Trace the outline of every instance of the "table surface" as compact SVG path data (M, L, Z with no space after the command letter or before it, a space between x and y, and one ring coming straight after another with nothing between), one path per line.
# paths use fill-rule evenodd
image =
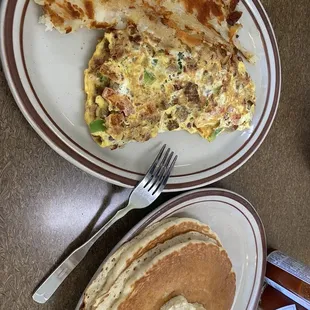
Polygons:
M108 216L126 200L129 190L105 183L81 171L54 152L35 132L23 117L13 99L4 77L3 71L0 66L0 266L0 309L73 309L82 292L99 265L118 240L154 206L145 211L134 211L113 226L88 254L86 258L70 276L47 304L39 306L32 301L31 296L36 286L56 264L100 226L102 220ZM265 226L269 246L279 249L310 265L310 100L310 52L309 19L310 11L309 0L287 1L262 0L275 29L281 56L283 75L282 93L278 112L270 133L260 148L246 164L233 174L213 185L235 191L250 200L256 208ZM157 205L176 194L166 194L161 196Z

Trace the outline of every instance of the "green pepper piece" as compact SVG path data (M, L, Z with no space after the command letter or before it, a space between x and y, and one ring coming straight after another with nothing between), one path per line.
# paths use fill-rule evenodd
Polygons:
M145 84L149 84L149 85L153 83L155 81L155 77L153 73L149 72L146 70L144 70L144 82Z
M177 61L179 69L178 72L181 73L183 69L182 60L184 58L184 54L181 52L179 52L178 55Z
M102 83L106 83L108 80L109 79L105 76L101 76L100 79L101 84Z
M97 78L98 78L100 83L104 84L102 85L107 85L110 80L107 76L104 75L99 72L97 74Z
M218 87L217 87L213 90L213 94L218 95L223 85L222 85Z
M106 126L104 125L105 121L101 119L97 119L93 121L89 124L90 132L92 133L101 132L99 131L104 131L106 130Z
M208 141L210 142L214 140L224 129L222 128L218 128L214 130L212 134L208 137Z
M156 66L158 62L158 59L154 58L153 58L151 62L153 66Z

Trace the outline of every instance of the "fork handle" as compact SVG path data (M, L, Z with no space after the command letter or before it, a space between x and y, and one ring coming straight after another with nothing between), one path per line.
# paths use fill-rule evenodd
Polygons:
M96 241L101 237L103 233L117 221L124 216L131 210L130 205L126 205L128 206L116 212L116 214L96 233L87 241L82 245L71 253L53 272L41 285L32 296L33 300L37 302L42 304L46 302L54 293L61 284L74 269L82 260L86 255L89 250Z

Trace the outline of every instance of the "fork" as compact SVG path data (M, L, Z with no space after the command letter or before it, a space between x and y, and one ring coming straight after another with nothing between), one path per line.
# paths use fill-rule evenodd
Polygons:
M41 285L32 296L33 300L39 303L45 303L54 293L61 284L74 269L82 260L92 246L103 234L110 227L117 221L124 216L130 211L134 209L141 209L150 205L162 192L168 180L177 158L177 156L168 148L165 152L166 145L164 145L143 179L136 186L131 193L129 197L127 206L117 211L115 215L97 232L87 241L68 256Z

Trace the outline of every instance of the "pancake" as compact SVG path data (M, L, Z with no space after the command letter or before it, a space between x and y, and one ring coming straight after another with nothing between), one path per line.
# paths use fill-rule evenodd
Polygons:
M101 291L106 281L108 273L113 269L123 252L124 252L134 244L138 242L158 227L164 224L177 219L172 217L171 218L165 219L160 222L155 223L151 225L146 228L137 236L130 241L124 244L113 254L106 261L97 277L92 282L87 288L84 294L84 300L81 309L89 309L95 300L97 296Z
M208 241L216 244L216 241L200 233L194 232L187 232L189 233L182 234L164 242L164 243L159 244L151 250L147 252L139 258L133 261L127 269L122 272L108 292L98 298L97 299L93 306L97 310L105 310L110 308L120 295L127 280L134 274L137 269L141 268L141 266L147 264L153 260L157 256L164 251L176 245L186 242L190 240L201 240L206 242Z
M210 238L215 240L217 245L222 246L216 234L206 225L196 220L188 218L173 218L161 221L151 228L147 228L146 232L144 231L130 242L126 244L110 257L108 261L104 264L100 273L86 291L82 309L88 309L94 302L98 298L105 295L119 276L132 262L140 257L150 250L154 248L157 244L162 243L174 237L188 232L195 231L205 235Z
M234 298L236 282L236 278L230 261L225 251L217 245L212 242L196 241L192 240L174 246L158 255L149 263L144 265L136 271L134 275L126 282L121 295L110 309L117 310L158 310L167 302L174 297L182 295L191 303L197 303L209 310L227 310L231 308Z
M221 245L217 237L211 230L208 226L196 220L191 219L187 218L180 218L163 224L156 228L149 234L142 238L137 242L134 243L124 251L115 265L110 271L107 275L106 281L101 291L101 294L105 294L110 288L118 277L132 262L140 257L150 250L154 248L157 244L162 243L174 237L187 232L194 231L199 232L215 240L216 244Z

